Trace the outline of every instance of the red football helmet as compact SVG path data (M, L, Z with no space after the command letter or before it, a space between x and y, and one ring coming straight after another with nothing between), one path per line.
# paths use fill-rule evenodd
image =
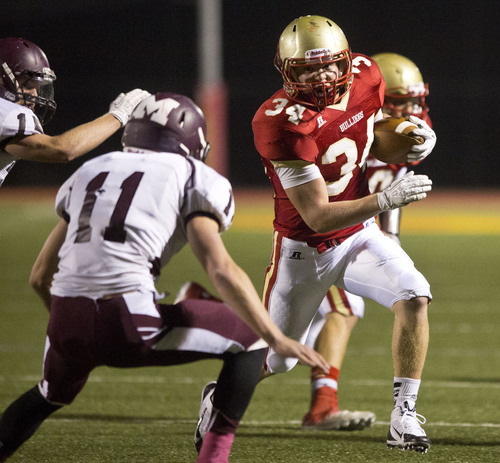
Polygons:
M141 101L136 107L132 113L130 121L126 124L122 138L122 144L124 148L135 148L161 152L170 152L192 157L204 162L211 146L206 140L206 120L200 108L189 98L179 94L163 92L152 95Z
M56 104L54 100L53 83L56 79L55 73L51 70L45 53L36 45L22 38L6 38L0 40L0 97L13 102L21 104L33 110L42 124L46 124L52 117L56 108Z

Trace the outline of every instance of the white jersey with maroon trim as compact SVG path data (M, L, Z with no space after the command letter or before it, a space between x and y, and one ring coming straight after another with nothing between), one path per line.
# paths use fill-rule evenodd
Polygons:
M219 224L221 233L230 227L234 212L234 203L230 182L198 160L171 153L153 153L112 152L86 162L61 187L56 198L56 209L59 215L68 221L68 232L60 253L59 271L55 275L51 291L54 295L71 297L81 295L92 298L135 290L155 291L154 280L160 269L187 243L186 224L195 214L213 217Z
M29 108L13 103L0 97L0 186L2 185L7 175L16 162L12 155L4 151L5 144L11 139L17 136L23 136L43 133L42 127L36 115Z

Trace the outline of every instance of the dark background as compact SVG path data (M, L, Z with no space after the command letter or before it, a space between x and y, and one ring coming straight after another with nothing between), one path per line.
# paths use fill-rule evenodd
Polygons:
M224 56L224 75L228 88L229 114L229 177L235 186L251 187L268 184L253 144L251 120L258 107L281 86L281 77L272 64L277 41L282 31L291 20L306 13L328 16L343 29L353 51L368 54L387 51L401 53L416 62L430 87L430 115L439 138L434 152L417 170L429 173L436 187L494 187L499 185L500 156L497 146L500 100L500 84L498 7L494 1L346 1L223 0ZM57 78L55 90L58 109L53 121L44 129L53 136L105 113L118 93L138 87L154 92L168 90L194 97L198 82L196 5L194 0L14 0L2 1L0 24L0 36L20 36L37 44L45 51ZM49 165L19 161L4 185L60 185L84 160L78 160L66 165ZM120 148L120 131L89 156Z

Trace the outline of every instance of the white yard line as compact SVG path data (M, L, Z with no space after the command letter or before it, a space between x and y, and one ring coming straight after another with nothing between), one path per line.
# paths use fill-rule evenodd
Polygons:
M146 375L122 375L104 376L97 374L90 376L88 382L93 383L124 383L139 384L143 383L148 384L199 384L204 385L212 377L201 377L181 376L177 377ZM500 389L500 383L484 381L442 381L426 380L425 385L429 387L458 388L475 389L479 388L484 389ZM350 380L345 380L343 384L349 384L353 386L386 387L393 383L389 380L354 379ZM10 376L0 375L0 383L7 382L36 382L40 380L40 376L30 375L16 375ZM287 377L286 384L303 385L310 385L310 378L293 378Z
M174 419L176 420L169 419L131 418L127 417L124 421L137 424L166 425L195 424L198 420ZM446 422L427 422L425 427L459 427L464 428L468 427L479 428L500 428L500 423L460 423L454 422L450 423ZM244 420L240 423L242 427L247 426L300 426L302 421L296 420L274 420L270 421L252 420ZM99 417L95 415L88 417L82 416L78 418L73 417L69 418L60 417L48 418L45 422L70 423L75 423L91 421L99 421ZM389 421L376 421L373 426L389 426ZM104 417L102 419L108 419Z

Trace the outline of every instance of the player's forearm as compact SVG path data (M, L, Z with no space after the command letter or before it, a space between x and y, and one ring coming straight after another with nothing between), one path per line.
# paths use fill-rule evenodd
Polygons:
M94 149L116 132L121 126L120 122L113 116L108 113L90 122L83 124L60 135L55 137L56 143L66 155L68 161L80 156Z
M50 288L52 283L53 275L57 272L59 260L58 253L64 241L67 228L67 224L62 218L52 231L45 242L32 268L30 276L29 283L48 309L50 311L51 299Z
M25 137L20 140L15 140L7 145L6 150L16 158L33 161L55 163L63 163L68 162L82 155L87 153L97 147L118 130L121 126L120 122L111 114L106 114L94 120L76 127L58 136L50 136L42 134L38 134Z
M318 233L325 233L340 229L357 224L373 217L381 211L375 194L360 199L325 203L320 207L310 211L302 216L311 229Z
M51 296L49 287L44 286L39 288L33 287L34 290L41 300L49 312L50 312L51 302Z
M209 271L209 275L219 295L246 324L258 335L271 345L273 345L284 336L271 319L252 283L247 274L238 265L234 264L224 269L216 269Z
M52 281L52 274L44 264L39 256L32 269L29 282L32 288L42 301L48 310L50 311L51 301L51 296L50 289Z
M307 225L313 230L318 233L326 233L337 230L360 223L378 214L381 210L376 195L370 195L359 199L340 201L332 201L331 203L327 186L322 178L318 178L309 182L288 188L286 192L291 202Z

